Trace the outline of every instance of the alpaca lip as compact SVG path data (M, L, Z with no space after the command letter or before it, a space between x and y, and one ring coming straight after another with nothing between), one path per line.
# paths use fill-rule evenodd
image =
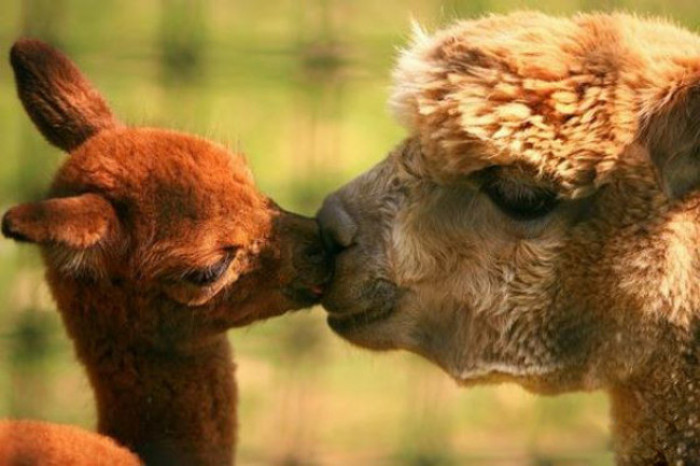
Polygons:
M323 305L331 316L339 318L349 318L355 316L367 314L380 314L387 313L393 310L397 301L402 293L398 286L389 280L382 278L376 278L364 281L361 285L356 287L360 290L357 294L347 295L342 292L346 287L343 280L336 276L323 297Z
M349 301L345 300L339 301L324 298L323 304L328 312L327 320L330 327L335 331L341 334L351 330L369 325L385 319L393 314L400 292L396 285L385 279L379 279L369 282L364 288L364 293L359 301L355 300ZM348 303L354 306L360 306L355 308L348 307Z
M340 314L329 311L327 318L328 325L337 333L343 333L378 322L387 318L393 313L394 306L383 306L383 307L364 312L349 314Z

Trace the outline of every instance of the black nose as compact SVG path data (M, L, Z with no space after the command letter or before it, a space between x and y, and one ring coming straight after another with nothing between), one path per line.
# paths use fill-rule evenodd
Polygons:
M335 194L326 198L322 207L317 216L324 245L328 251L334 254L349 247L354 243L358 228L356 223L347 211L340 200Z

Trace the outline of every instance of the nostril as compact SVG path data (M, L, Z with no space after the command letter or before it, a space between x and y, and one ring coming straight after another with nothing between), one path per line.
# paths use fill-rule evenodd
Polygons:
M336 196L331 196L325 200L322 208L317 217L320 227L322 240L327 250L333 253L337 253L353 244L358 230L357 225L350 215L347 212L340 201Z
M321 228L321 237L323 245L327 251L331 254L336 254L344 249L335 239L331 231L325 228Z

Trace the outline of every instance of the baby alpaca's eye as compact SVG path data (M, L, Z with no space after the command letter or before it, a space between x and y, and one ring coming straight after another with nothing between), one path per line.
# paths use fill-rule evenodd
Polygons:
M231 262L235 256L235 249L226 250L226 255L218 262L205 268L193 270L187 273L183 277L184 280L194 285L201 286L211 285L220 279L227 270Z
M546 215L552 211L558 203L556 193L546 188L529 186L503 178L494 178L483 185L482 190L490 197L491 201L505 213L516 220L533 220Z

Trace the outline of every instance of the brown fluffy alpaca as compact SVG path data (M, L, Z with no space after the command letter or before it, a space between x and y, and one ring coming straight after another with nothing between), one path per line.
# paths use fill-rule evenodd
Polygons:
M465 385L511 381L540 393L603 389L611 395L616 461L626 465L700 465L700 192L700 38L665 22L622 15L580 15L568 20L529 12L461 22L430 37L419 31L414 46L402 55L396 71L392 106L411 134L383 162L326 199L319 216L325 237L338 254L335 277L324 298L332 329L355 343L375 349L404 348L432 360Z
M0 421L0 464L4 466L31 466L35 465L46 466L137 466L143 464L135 454L118 445L110 438L68 425L61 425L32 421Z
M46 264L48 282L78 356L86 368L96 396L99 432L110 436L139 455L148 464L221 465L231 463L235 437L236 395L230 347L224 331L315 303L328 271L315 222L283 211L258 191L243 158L203 139L166 130L126 127L115 119L104 100L64 55L39 41L25 40L17 42L10 53L20 98L36 126L49 141L71 154L55 178L48 199L14 207L3 217L2 232L9 238L39 244Z

